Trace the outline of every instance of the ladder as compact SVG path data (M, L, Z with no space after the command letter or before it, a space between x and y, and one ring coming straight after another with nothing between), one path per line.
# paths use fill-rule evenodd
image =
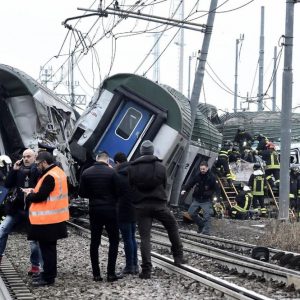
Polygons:
M224 207L228 207L228 205L230 209L232 207L237 204L236 203L235 198L238 193L234 185L229 185L226 178L217 176L217 179L219 184L221 188L223 198L222 205L223 203ZM225 202L224 200L225 198Z
M274 203L279 213L279 195L273 191L273 190L270 184L268 183L270 182L267 182L267 186ZM289 208L289 217L291 220L295 220L296 218L294 211L295 210L293 210Z

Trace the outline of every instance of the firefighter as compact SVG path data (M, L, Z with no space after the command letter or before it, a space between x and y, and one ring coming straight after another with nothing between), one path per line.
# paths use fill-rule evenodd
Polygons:
M233 206L230 211L230 216L235 219L239 219L244 220L248 218L249 216L249 211L252 201L252 197L251 190L249 186L244 186L242 191L236 196L236 205Z
M294 210L295 212L296 217L299 222L300 218L300 167L296 165L291 165L290 170L290 192L289 196L290 200L290 208Z
M237 145L233 145L232 149L228 151L229 164L230 163L234 162L235 163L239 163L241 158L241 155L239 151L239 147Z
M221 148L218 154L217 160L214 165L214 170L218 176L223 177L223 176L226 177L228 184L228 185L232 185L233 177L232 173L231 173L229 165L229 161L228 152L230 151L232 144L230 141L226 141Z
M279 182L280 168L279 157L278 153L275 149L275 147L274 143L270 142L266 143L267 150L262 151L261 155L266 164L265 168L265 172L266 178L272 189L280 187L279 186Z
M262 170L261 171L261 166L259 163L255 163L253 167L254 172L251 175L249 179L248 186L251 188L252 192L253 198L252 202L254 210L259 212L260 211L260 215L262 216L266 216L267 212L267 210L264 203L264 197L267 181L266 183L266 178ZM259 208L260 205L260 209Z
M258 146L257 144L256 151L258 155L260 155L262 151L267 150L267 146L266 146L269 141L267 137L262 134L258 134L256 135L256 139L258 142Z
M250 148L251 144L252 144L253 140L252 136L245 130L244 126L239 126L239 127L235 136L234 141L235 142L239 145L239 149L241 154L243 155L245 149L246 149Z

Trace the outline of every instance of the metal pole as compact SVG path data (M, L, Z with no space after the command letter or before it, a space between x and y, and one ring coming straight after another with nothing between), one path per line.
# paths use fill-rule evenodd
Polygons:
M235 64L235 73L234 78L235 76L234 93L234 113L238 112L237 111L237 86L238 70L238 51L239 39L236 39L236 47L235 51L236 49Z
M174 206L178 206L179 199L182 183L184 179L185 170L184 169L187 160L189 147L196 117L197 107L200 97L201 90L203 82L206 60L208 52L213 26L215 15L215 11L217 7L218 0L211 0L207 22L207 26L203 40L202 46L199 63L196 71L192 93L190 101L191 113L191 132L189 140L184 150L183 157L179 165L178 173L174 180L172 193L171 196L170 204Z
M75 105L75 101L74 84L74 52L72 52L71 57L71 77L70 81L71 95L71 106L74 107Z
M191 73L191 62L192 58L193 57L189 56L188 72L188 99L190 99L190 89Z
M184 56L184 29L182 28L180 29L179 44L179 73L178 88L181 93L183 92L183 76L184 60L183 62ZM184 0L183 0L181 4L181 10L180 14L181 14L180 18L183 22L184 18Z
M288 220L289 216L289 191L290 181L289 170L290 156L291 134L291 121L292 99L292 89L293 77L292 66L293 44L293 34L294 12L294 1L287 1L286 4L285 36L284 47L284 67L282 85L282 98L281 121L281 132L280 155L280 181L279 204L279 219L284 220Z
M259 61L259 77L258 96L258 111L262 111L263 109L263 99L264 95L263 94L263 90L264 62L264 8L262 5L261 10L261 22L260 41Z
M273 75L273 80L272 85L273 89L272 104L272 111L276 111L276 91L277 75L277 48L275 45L274 50L274 58Z

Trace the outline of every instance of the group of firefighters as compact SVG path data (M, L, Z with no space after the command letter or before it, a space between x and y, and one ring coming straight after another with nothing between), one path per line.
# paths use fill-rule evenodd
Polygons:
M266 216L268 212L265 203L265 196L268 195L268 190L271 189L273 194L277 195L279 191L279 181L280 167L279 156L274 143L268 140L269 139L261 134L257 134L254 139L250 134L245 131L244 127L240 126L235 137L233 142L229 141L224 142L219 152L218 157L213 167L216 174L220 177L226 177L229 186L233 185L234 176L230 169L230 163L238 163L241 159L253 163L253 172L249 178L248 182L238 194L235 199L236 204L232 206L229 213L232 218L243 219L247 218L253 214L262 216ZM290 201L290 207L299 221L300 215L300 167L291 163L290 172L290 191L289 195ZM258 141L256 149L253 149L252 143L256 140Z

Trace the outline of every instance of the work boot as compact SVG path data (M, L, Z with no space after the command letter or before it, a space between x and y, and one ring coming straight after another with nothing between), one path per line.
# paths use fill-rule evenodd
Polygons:
M33 266L33 264L31 268L28 272L28 275L31 276L35 275L35 276L39 274L40 272L40 268L37 266Z
M151 272L149 271L143 271L139 274L139 278L142 279L151 279Z
M187 259L182 256L184 255L179 255L181 256L175 256L174 259L174 264L177 266L179 266L183 264L187 264L188 262L188 260Z

